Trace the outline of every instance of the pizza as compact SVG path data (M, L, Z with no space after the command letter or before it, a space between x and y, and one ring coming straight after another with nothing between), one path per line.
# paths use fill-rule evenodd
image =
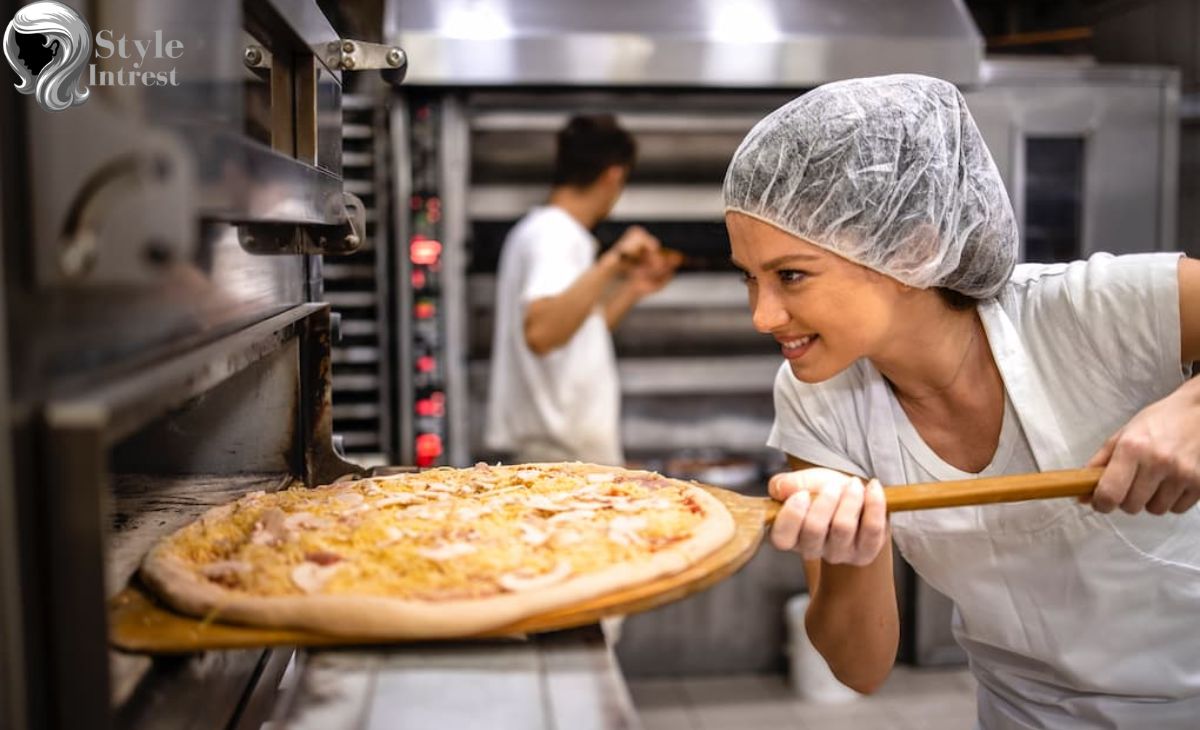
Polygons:
M655 473L576 463L432 469L415 473L362 479L320 487L249 493L233 503L211 509L194 522L160 541L146 556L139 571L145 583L173 608L194 616L250 625L293 628L363 638L434 638L477 634L531 616L684 570L734 537L734 519L721 501L693 483L666 478Z

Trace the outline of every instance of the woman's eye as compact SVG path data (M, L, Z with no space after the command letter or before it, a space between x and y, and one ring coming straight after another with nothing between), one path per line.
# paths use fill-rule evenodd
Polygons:
M780 270L778 273L780 280L785 284L789 284L799 282L807 276L806 272L795 270Z

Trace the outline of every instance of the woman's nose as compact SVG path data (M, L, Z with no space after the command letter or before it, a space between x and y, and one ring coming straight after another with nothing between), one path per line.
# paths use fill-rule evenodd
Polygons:
M755 329L763 334L769 334L787 323L789 316L778 297L768 291L764 291L760 288L752 303L752 318Z

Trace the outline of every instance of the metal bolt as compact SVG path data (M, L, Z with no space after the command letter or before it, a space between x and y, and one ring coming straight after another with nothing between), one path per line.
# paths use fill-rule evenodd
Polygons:
M340 65L340 61L339 57L335 56L330 56L326 59L327 61L327 65L332 69L337 69Z
M397 48L393 48L387 53L386 60L388 64L394 67L400 65L403 57L402 51Z
M342 67L347 70L351 70L355 68L355 63L354 59L350 57L347 57L342 60Z
M258 47L250 46L245 49L244 58L246 65L251 66L256 66L262 62L263 58L262 51Z
M344 240L348 250L352 250L357 248L360 244L360 240L359 236L352 234L348 234Z
M353 53L355 50L355 44L351 41L347 40L343 42L341 47L343 52L348 53Z
M327 48L328 52L333 53L337 53L341 45L339 41L332 41L327 44Z

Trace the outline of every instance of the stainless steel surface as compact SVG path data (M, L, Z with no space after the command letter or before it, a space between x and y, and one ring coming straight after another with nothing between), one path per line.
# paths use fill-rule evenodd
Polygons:
M1178 72L1167 68L1099 66L1082 61L987 61L982 68L981 86L965 96L1004 178L1025 240L1028 234L1026 140L1044 138L1079 138L1085 146L1081 209L1081 258L1098 251L1119 253L1176 249L1176 206L1178 187Z
M393 447L401 463L410 464L415 462L414 444L415 430L411 415L414 411L414 374L408 364L414 361L413 346L410 337L400 336L395 349L398 366L394 397L396 413L396 442ZM409 104L405 97L398 95L394 100L387 124L391 143L391 175L395 201L408 201L413 193L412 170L408 144L404 142L410 135L410 117ZM402 204L391 206L391 222L394 245L397 252L394 262L394 275L396 283L396 293L392 306L396 323L410 322L412 318L412 297L404 295L411 285L411 260L407 254L407 244L412 234L408 208Z
M463 343L467 341L467 277L468 254L466 244L468 232L467 219L460 215L443 216L443 242L442 287L446 342ZM467 208L470 158L470 132L463 102L459 97L447 97L443 104L443 122L441 131L442 203L443 210L459 210ZM449 445L445 460L449 465L464 467L473 463L468 436L468 420L475 411L468 403L466 361L465 354L459 348L450 348L444 363L446 370L445 394L447 406Z
M622 360L618 367L622 394L626 396L649 395L717 395L739 393L763 393L763 383L773 383L782 361L778 355L731 355L689 358L653 357L630 358Z
M55 399L44 406L44 495L49 533L56 536L47 549L50 621L55 628L55 661L50 663L58 687L75 686L72 703L56 709L59 726L108 727L109 698L118 687L107 654L104 604L114 587L104 583L123 580L150 539L161 537L170 520L145 520L147 505L164 504L175 510L187 501L171 500L167 483L159 481L154 495L137 495L143 511L121 520L117 538L111 538L106 523L110 504L129 505L113 470L143 470L148 472L237 474L255 470L271 470L267 480L280 484L280 475L292 474L309 484L324 483L359 469L331 453L327 307L306 304L206 346L187 348L175 357L137 369L108 383ZM219 489L235 488L240 483L210 479L208 488L190 491L201 496L200 506L228 498ZM227 691L209 684L191 691L212 699ZM139 707L120 712L149 713L148 725L168 710ZM146 700L139 692L130 698L140 703ZM169 697L175 689L156 690Z
M302 651L286 712L276 720L291 730L345 730L360 729L425 730L429 728L486 728L498 730L620 730L641 728L613 655L596 625L517 640L428 645L399 651Z
M164 475L185 479L199 472L221 475L189 483L200 503L246 488L245 471L263 469L273 485L296 477L312 485L359 469L332 453L329 316L325 306L305 303L320 292L320 262L310 256L255 256L239 244L235 224L282 223L319 243L322 227L344 223L340 133L341 77L314 60L307 42L324 42L333 32L312 0L226 0L200 5L173 1L158 4L94 2L81 9L93 26L140 39L158 30L187 49L177 65L179 87L94 87L87 104L64 114L45 114L27 99L4 105L4 266L5 355L0 392L1 450L20 445L0 455L0 519L7 518L5 498L15 492L21 501L15 534L6 528L5 560L20 559L20 588L6 593L1 632L6 691L17 692L4 720L25 712L17 726L98 728L177 725L182 717L193 727L262 724L280 665L260 652L219 653L161 663L108 653L105 598L133 569L148 543L188 512ZM285 79L273 117L270 90L245 62L246 44L257 43L272 55L271 77ZM110 507L129 508L124 478L134 471L152 472L136 509L110 524ZM363 235L365 212L341 238ZM18 616L20 644L7 636ZM0 562L0 581L13 577ZM295 253L315 246L285 246ZM21 475L9 484L9 467Z
M363 198L363 241L359 252L348 257L333 256L323 259L324 300L332 302L335 315L339 318L338 336L334 338L334 421L335 437L359 464L370 465L399 462L395 445L393 392L396 367L392 353L399 335L390 303L394 300L396 282L391 272L396 254L389 228L378 223L394 207L389 186L386 90L380 84L364 84L359 93L343 96L343 126L363 130L343 138L344 186ZM374 348L375 357L365 362L349 363L340 352L365 345Z
M716 185L663 185L635 183L629 185L610 214L610 220L635 222L649 218L696 221L712 220L723 216L724 206L720 187ZM546 192L545 185L491 185L484 184L472 187L468 210L472 218L478 220L510 220L545 202Z
M983 51L982 38L960 0L909 0L901 4L862 0L748 0L741 2L678 0L650 3L627 0L597 4L581 0L540 0L518 4L492 0L392 0L385 5L385 41L400 44L415 60L408 77L411 84L482 86L522 84L628 86L805 87L840 78L898 72L927 73L958 83L974 83Z
M27 678L21 668L26 666L25 609L21 600L20 558L21 554L17 486L13 457L14 421L10 404L8 371L9 351L6 286L5 247L5 205L6 201L5 176L0 175L0 726L18 728L26 727ZM7 120L0 119L0 129L7 129ZM0 156L4 156L5 148L0 145Z

